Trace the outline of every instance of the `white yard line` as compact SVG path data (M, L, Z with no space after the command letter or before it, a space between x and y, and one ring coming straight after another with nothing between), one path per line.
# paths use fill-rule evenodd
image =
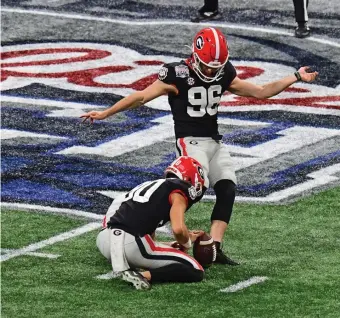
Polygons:
M6 261L12 258L27 254L27 253L36 251L47 246L55 244L86 233L93 230L98 229L102 226L100 222L92 222L85 225L57 235L45 240L35 243L29 245L20 249L10 251L6 254L0 255L0 262Z
M51 259L55 259L61 256L58 254L43 253L33 252L28 252L23 255L27 255L31 256L47 258ZM4 249L2 248L0 249L2 254L7 254L12 252L16 250L14 249Z
M72 216L72 215L76 216L83 217L93 220L98 220L102 221L105 215L101 215L93 213L77 210L61 208L57 208L46 206L28 204L14 203L10 203L2 202L1 205L2 208L15 209L23 210L24 212L47 213L59 214ZM168 225L156 229L157 234L163 234L161 235L172 237L172 231Z
M60 254L53 254L45 253L33 252L29 252L24 255L26 255L38 257L48 258L51 259L55 259L61 256Z
M64 108L81 110L91 108L89 107L97 109L105 108L108 106L88 103L62 101L60 100L43 99L35 98L29 98L16 96L4 95L2 93L1 100L2 102L6 102L19 103L46 106L53 108Z
M70 209L62 208L58 208L46 206L29 204L16 203L12 203L2 202L1 205L2 208L25 210L27 212L46 212L58 214L74 215L75 216L84 217L93 220L103 220L104 216L104 215L97 214L83 211L79 210Z
M254 276L249 279L230 286L226 288L220 290L220 292L225 292L229 293L236 292L240 290L244 289L252 285L261 283L268 279L268 277L262 276Z
M147 20L139 21L127 20L123 20L107 18L103 18L92 16L77 14L71 14L34 10L30 10L7 8L2 8L2 12L10 12L22 14L27 14L49 16L61 18L79 20L96 21L119 24L124 25L129 25L146 26L151 25L166 26L168 25L173 26L177 25L190 26L197 26L197 23L187 22L183 21L169 20ZM242 30L248 30L253 32L268 33L289 36L294 38L294 33L272 28L258 27L235 24L230 23L216 22L215 23L211 21L207 23L200 23L201 26L210 26L223 27L231 29ZM330 39L328 40L320 38L313 37L309 37L303 40L310 41L328 45L336 47L340 47L340 43L337 42L336 39Z

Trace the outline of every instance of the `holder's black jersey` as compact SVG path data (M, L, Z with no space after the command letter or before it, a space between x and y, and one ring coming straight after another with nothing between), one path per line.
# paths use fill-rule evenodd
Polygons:
M170 221L170 214L171 204L170 197L172 193L179 193L184 196L187 201L187 210L202 197L198 197L195 188L188 183L179 179L171 179L162 179L146 182L138 186L120 198L119 207L114 215L110 219L107 225L110 228L119 228L133 235L142 237L147 234L152 234L155 230Z
M226 91L236 76L236 71L233 65L228 61L225 66L220 78L210 83L202 81L187 63L183 59L182 61L163 65L158 75L158 79L167 84L175 86L178 90L178 94L169 94L168 100L172 111L175 127L175 134L177 138L192 136L197 137L213 137L218 135L218 131L217 116L218 108L222 94Z

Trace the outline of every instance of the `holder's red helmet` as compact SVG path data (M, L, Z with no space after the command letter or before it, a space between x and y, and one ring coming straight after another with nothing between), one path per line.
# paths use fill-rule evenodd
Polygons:
M204 183L205 178L203 169L200 163L196 160L190 157L186 156L181 156L171 163L165 170L165 178L172 174L177 176L180 179L186 181L190 183L194 186L197 192L197 196L200 196L202 194Z
M229 53L227 41L222 32L217 29L211 27L200 30L196 35L193 42L192 49L192 66L194 71L196 72L200 79L206 82L211 82L216 80L221 77L224 67L227 62L229 57ZM202 64L206 67L214 70L212 77L204 73L202 69Z

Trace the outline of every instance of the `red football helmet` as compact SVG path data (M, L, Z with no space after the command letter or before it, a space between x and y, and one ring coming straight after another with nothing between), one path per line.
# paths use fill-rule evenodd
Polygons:
M222 33L222 32L217 29L211 27L200 30L196 35L193 42L192 49L192 60L191 62L193 69L197 74L200 79L206 82L211 82L217 80L222 74L223 69L228 60L229 54L228 45L226 39ZM202 68L206 68L213 69L212 75L206 74Z
M181 156L171 163L165 170L165 178L172 174L176 176L180 179L188 182L194 186L197 192L198 197L202 194L204 183L204 172L202 167L200 163L196 160L188 156Z

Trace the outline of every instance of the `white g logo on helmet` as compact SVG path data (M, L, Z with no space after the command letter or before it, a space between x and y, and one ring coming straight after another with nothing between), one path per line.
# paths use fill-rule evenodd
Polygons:
M204 42L202 37L200 36L199 36L196 41L196 45L197 49L201 50L203 47Z
M203 169L199 166L197 168L200 175L203 180L204 180L204 173Z

